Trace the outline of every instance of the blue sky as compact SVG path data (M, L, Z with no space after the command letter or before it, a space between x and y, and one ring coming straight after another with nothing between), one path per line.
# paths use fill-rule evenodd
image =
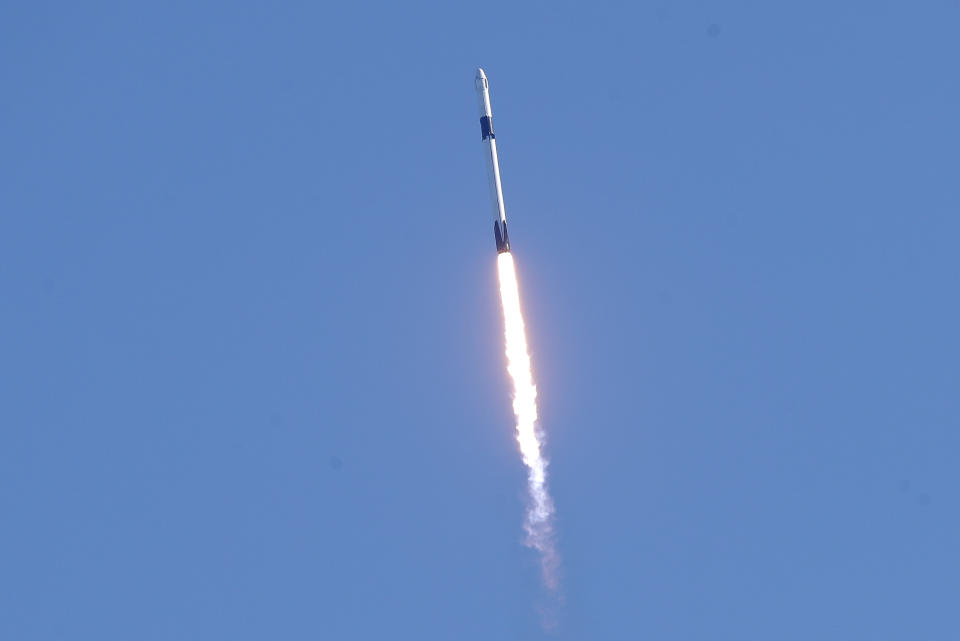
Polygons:
M6 3L0 13L0 639L350 639L954 640L960 568L957 240L960 235L959 2L383 3ZM472 80L478 64L489 73L506 202L548 443L563 569L563 606L557 631L542 630L536 556L522 545L524 473L513 438L487 189Z

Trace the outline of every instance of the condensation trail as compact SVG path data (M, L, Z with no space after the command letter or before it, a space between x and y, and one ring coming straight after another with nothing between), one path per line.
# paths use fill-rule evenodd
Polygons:
M546 586L554 592L558 587L559 558L556 551L553 530L554 505L548 491L546 471L548 464L543 452L543 435L537 426L536 388L534 382L521 309L515 268L512 255L508 252L498 254L498 266L500 289L505 325L506 356L508 363L508 372L513 382L514 392L513 407L516 418L517 439L524 463L528 469L529 504L525 521L527 545L537 550L540 556L543 579Z

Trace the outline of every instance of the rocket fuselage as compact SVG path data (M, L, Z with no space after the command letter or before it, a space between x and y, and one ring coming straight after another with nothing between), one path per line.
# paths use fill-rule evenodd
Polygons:
M507 229L496 142L493 129L488 80L482 68L478 68L475 79L475 83L478 99L482 140L485 149L487 162L489 183L493 209L494 227L495 240L498 253L510 252L510 244Z

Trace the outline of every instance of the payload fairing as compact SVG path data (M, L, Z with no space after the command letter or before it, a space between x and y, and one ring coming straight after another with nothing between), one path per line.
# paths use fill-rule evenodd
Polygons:
M489 182L493 208L495 240L498 253L510 252L510 244L507 229L496 143L493 129L488 80L482 68L478 68L475 79L475 83L478 99L482 139L486 152Z

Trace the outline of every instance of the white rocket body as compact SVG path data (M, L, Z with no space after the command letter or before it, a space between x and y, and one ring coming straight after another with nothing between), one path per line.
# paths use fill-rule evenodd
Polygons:
M478 68L475 80L479 108L482 139L487 160L489 182L493 211L495 240L498 253L510 252L510 244L507 229L496 141L493 129L488 80L482 68Z

